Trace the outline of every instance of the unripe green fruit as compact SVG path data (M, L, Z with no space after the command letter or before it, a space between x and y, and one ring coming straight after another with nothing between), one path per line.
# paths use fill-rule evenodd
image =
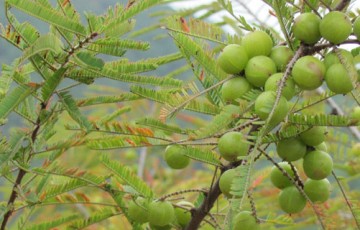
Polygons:
M267 56L269 55L273 46L273 42L271 38L266 32L262 31L254 31L249 33L244 36L241 42L241 45L243 45L248 55L249 59L253 57L262 55Z
M192 203L185 201L181 201L177 203L177 205L183 207L187 208L187 210L179 207L175 207L175 216L178 224L183 228L184 228L187 226L191 219L191 215L190 211L186 211L195 207L194 206Z
M352 120L351 123L357 125L359 125L360 123L360 107L358 106L357 106L353 108L351 112L350 116Z
M276 66L278 71L282 72L285 71L287 65L290 61L294 55L294 53L289 47L283 46L278 46L273 48L270 54L270 57L274 62Z
M173 207L171 203L167 201L154 201L149 204L149 222L151 225L158 226L165 226L169 224L174 220L175 216L174 208Z
M306 199L298 190L295 186L290 186L282 190L279 196L279 202L281 209L285 212L290 214L295 213L301 212L305 207L306 203Z
M218 65L219 65L224 72L231 74L236 74L241 72L245 67L249 59L247 54L243 46L236 44L231 44L226 46L223 50L223 51L219 56L217 60Z
M327 152L328 149L326 144L327 143L323 142L321 144L314 146L315 149L321 151Z
M327 179L317 180L308 179L304 184L304 191L309 198L312 202L317 202L322 203L328 200L328 199L330 195L330 190L331 186L329 181Z
M345 13L338 11L332 11L325 15L322 19L319 26L320 30L320 34L327 40L334 44L339 44L346 40L348 38L352 31L352 24L350 20ZM336 28L336 32L335 33L334 28Z
M325 178L330 175L333 168L333 162L331 156L327 153L322 151L316 150L314 150L305 155L303 162L303 168L305 173L310 179L317 180L321 180Z
M340 64L335 64L330 67L327 71L325 76L325 80L328 87L331 91L337 94L344 94L348 93L353 90L353 86L350 75L346 69L343 65L339 63Z
M295 82L301 89L308 90L313 90L317 88L322 84L325 74L326 70L325 66L321 61L314 57L310 56L304 56L297 60L292 70L292 75Z
M286 176L275 166L273 166L270 173L270 179L273 185L278 188L281 189L283 189L287 187L292 185L292 183L290 179ZM289 163L287 162L281 162L277 164L288 173L290 177L294 178L294 173Z
M169 145L165 150L165 160L169 167L170 167L173 169L182 169L189 165L190 161L190 157L189 159L185 154L184 148L180 146L176 145Z
M355 66L355 68L358 74L358 81L360 81L360 55L358 55L354 57L353 62Z
M234 195L230 194L232 182L234 177L235 177L236 172L235 169L230 169L226 171L220 176L219 185L220 190L226 197L230 198Z
M248 61L248 62L245 68L245 76L248 81L253 85L257 87L262 87L264 86L266 81L272 74L276 73L276 66L274 62L271 58L264 56L257 56L252 58Z
M145 223L149 221L148 209L149 203L147 200L141 197L138 197L135 201L131 200L129 203L128 208L128 214L130 219L139 223Z
M305 155L306 151L306 146L300 139L296 138L287 138L289 139L284 139L278 142L276 149L278 154L283 160L288 161L295 161L300 159Z
M260 118L260 119L265 120L267 119L271 111L274 106L276 99L276 92L270 91L265 91L259 95L255 101L254 110L256 115L257 114ZM288 110L288 105L287 101L285 97L281 96L278 104L270 121L270 126L275 126L281 122L286 117Z
M269 79L266 82L264 87L265 91L276 91L280 88L278 86L283 76L283 73L276 73L272 75L271 75ZM291 100L291 99L295 94L295 84L292 78L291 77L286 80L285 85L283 89L282 94L287 100Z
M260 229L260 225L257 223L255 218L250 211L241 211L234 217L233 222L233 229L236 230L258 230Z
M299 16L295 18L293 27L292 28L293 33L295 37L296 38L302 41L306 44L307 44L311 45L316 43L321 37L320 33L319 26L321 20L320 17L313 13L304 13L299 15Z
M325 140L326 128L322 126L315 126L311 128L300 134L300 138L303 143L309 146L316 146L320 144Z
M236 161L238 156L246 156L248 152L249 148L249 144L247 142L246 144L246 139L241 132L228 132L223 135L218 141L218 147L220 154L225 160L230 161Z
M336 64L341 63L340 59L337 53L335 52L331 52L326 54L323 62L328 70L332 65ZM338 49L341 56L341 57L345 63L353 63L354 59L352 53L347 50L342 49Z
M222 97L225 102L235 103L236 101L234 100L239 99L240 99L243 95L252 89L252 87L250 83L243 77L236 77L232 79L231 79L223 84L221 90Z
M359 157L360 155L360 143L357 143L353 145L350 151L350 155L352 156Z
M171 225L159 226L152 225L150 224L149 226L151 230L171 230L173 229Z
M354 22L353 25L353 32L355 36L356 36L359 41L360 41L360 16L358 16Z

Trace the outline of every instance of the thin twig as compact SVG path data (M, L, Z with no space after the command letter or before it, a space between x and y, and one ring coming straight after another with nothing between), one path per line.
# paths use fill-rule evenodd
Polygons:
M346 203L350 210L353 217L358 228L359 230L360 228L360 224L353 209L351 204L348 199L344 189L343 188L343 187L340 182L334 171L332 171L332 174L337 183L344 198L346 202Z

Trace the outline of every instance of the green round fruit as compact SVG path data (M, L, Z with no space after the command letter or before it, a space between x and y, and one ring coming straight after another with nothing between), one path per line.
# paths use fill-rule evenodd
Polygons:
M287 187L292 185L292 183L290 179L286 176L275 166L273 166L270 173L270 179L273 185L278 188L281 189L283 189ZM294 177L294 173L289 163L287 162L282 162L278 163L278 165L287 172L289 176L293 178Z
M353 32L355 36L356 36L359 41L360 41L360 16L358 16L354 22L353 25Z
M327 152L328 150L327 146L325 142L323 142L318 145L314 146L315 149L321 151Z
M331 67L332 65L336 64L341 63L340 59L337 53L338 52L330 52L325 55L323 63L324 63L327 69ZM342 49L338 49L341 57L345 63L353 63L354 59L352 53L347 50Z
M179 207L175 207L175 215L177 223L183 228L184 228L187 226L191 219L191 214L188 210L193 208L195 207L192 203L185 201L181 201L177 203L177 206L181 206ZM187 209L179 208L182 207L186 208Z
M273 42L271 38L266 32L262 31L254 31L249 33L244 36L241 42L241 45L243 45L249 58L262 55L267 56L269 55L273 46Z
M234 168L226 171L220 176L219 182L219 186L220 190L226 197L230 198L234 195L230 194L232 182L234 177L235 177L236 173L235 169Z
M356 72L357 70L358 76L358 81L360 81L360 55L358 55L354 57L353 61L355 68Z
M298 59L293 67L292 71L292 75L295 82L301 89L308 90L313 90L317 88L322 84L325 74L326 70L325 66L321 61L316 58L312 56L305 56Z
M290 214L295 213L301 212L305 207L306 205L306 199L298 190L295 186L290 186L282 190L279 196L279 202L281 209L285 212Z
M243 95L252 89L252 87L250 83L243 77L235 77L225 82L222 86L221 91L222 97L225 102L235 103L236 99L240 99Z
M185 154L184 148L178 145L169 145L165 150L165 155L164 157L167 164L170 168L175 169L182 169L188 166L190 162L190 158L188 158Z
M359 125L360 123L360 106L357 106L353 108L351 112L350 116L352 120L352 122L351 120L352 124Z
M241 72L245 67L249 59L247 54L243 46L236 44L231 44L226 46L223 50L223 51L219 56L217 60L218 65L220 66L223 71L229 74L236 74Z
M259 95L255 101L254 110L255 114L259 116L261 120L266 120L268 117L275 103L276 99L276 92L270 91L265 91ZM270 126L275 126L278 124L282 121L283 121L287 114L288 110L288 105L287 101L285 97L281 96L278 104L270 121Z
M149 221L148 209L149 203L147 200L141 197L137 197L135 201L133 200L130 201L128 207L128 214L130 219L139 223L145 223Z
M346 14L342 12L338 11L332 11L325 15L322 19L319 26L320 32L320 33L325 39L334 44L339 44L346 40L348 38L352 31L352 24L350 20ZM336 32L335 33L334 28L336 28Z
M350 156L352 156L359 157L360 155L360 143L357 143L353 145L350 151Z
M299 16L295 18L293 27L292 28L293 33L295 37L296 38L302 41L306 44L312 45L319 41L321 37L320 33L319 26L321 20L320 17L313 13L304 13L299 15Z
M308 179L304 184L304 191L309 198L312 202L317 202L322 203L328 200L328 199L330 195L330 191L331 187L330 183L327 179L317 180Z
M276 73L272 75L271 75L269 79L266 82L264 87L265 91L277 91L279 87L278 86L280 81L283 76L283 73ZM286 80L285 85L283 89L282 94L287 100L291 100L292 98L295 94L295 84L292 78L291 77Z
M257 223L255 218L250 211L241 211L234 217L233 222L233 229L236 230L258 230L260 229L260 225Z
M320 144L325 140L326 134L326 128L322 126L315 126L311 128L300 134L300 138L302 142L309 146L316 146Z
M175 214L173 206L170 202L166 201L154 201L149 204L149 223L154 226L165 226L170 224L175 218Z
M283 46L279 46L272 48L270 55L270 57L274 62L276 66L278 71L282 72L286 70L286 67L294 55L294 53L289 47Z
M245 76L248 81L253 85L257 87L262 87L264 86L267 79L276 72L276 66L274 62L271 58L264 56L257 56L250 59L245 68Z
M331 174L333 167L333 162L331 156L327 153L322 151L316 150L314 150L305 155L303 162L303 168L305 173L310 179L317 180L321 180L325 178Z
M218 147L220 154L225 160L230 161L236 161L238 156L246 156L248 153L249 147L250 147L242 133L238 132L227 132L229 133L225 133L223 136L222 135L218 141Z
M276 149L278 154L283 160L291 162L291 161L295 161L301 159L306 153L306 149L307 151L306 145L298 138L287 138L289 139L284 139L278 142Z
M328 87L331 91L337 94L346 94L350 92L354 89L351 78L348 72L345 67L342 64L338 63L340 64L335 64L330 67L327 71L325 75L325 80Z
M173 229L171 225L159 226L155 226L150 224L149 226L151 230L172 230Z

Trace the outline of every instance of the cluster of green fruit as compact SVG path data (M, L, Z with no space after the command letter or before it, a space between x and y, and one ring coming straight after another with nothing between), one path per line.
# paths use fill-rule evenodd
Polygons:
M318 87L322 84L324 78L328 87L328 88L335 93L340 94L345 94L349 92L354 88L351 75L352 74L359 76L359 69L356 73L356 67L360 61L360 55L354 59L351 53L345 50L342 50L337 53L328 53L325 57L323 62L311 56L307 56L300 58L294 66L292 74L296 83L301 89L308 90L316 89ZM339 44L345 41L350 36L352 31L359 41L360 39L360 17L356 19L353 26L350 20L345 13L337 11L332 11L325 15L322 19L314 13L304 13L299 15L295 20L292 29L295 38L299 39L304 43L310 45L317 43L320 39L322 37L334 44ZM332 29L336 27L336 32ZM340 56L342 60L338 57Z
M136 199L129 202L128 209L128 215L131 220L141 224L149 223L150 228L154 230L163 230L172 229L172 226L176 226L181 228L185 228L191 220L191 216L190 209L194 208L193 204L187 201L180 201L174 205L170 202L166 201L150 201L142 197L137 197Z
M304 208L306 204L306 199L296 187L289 177L293 178L296 182L295 173L297 171L295 166L291 167L289 163L301 159L303 160L303 170L308 178L303 185L304 192L312 202L316 202L323 203L330 197L330 183L326 178L331 174L333 167L333 162L331 157L327 152L327 145L323 142L325 139L325 127L312 127L312 128L302 133L297 137L281 140L277 145L277 153L284 161L279 163L278 166L284 170L287 174L286 176L278 167L274 166L271 171L270 176L271 181L274 186L282 190L279 196L279 203L282 210L288 213L294 213L301 212Z
M294 55L293 51L289 48L285 46L281 46L273 47L273 42L271 37L264 31L253 31L243 37L240 44L233 44L227 45L217 59L218 64L222 70L229 74L234 74L238 75L223 84L221 90L223 100L228 103L235 103L253 88L263 88L264 92L259 95L255 102L254 111L262 120L267 119L276 99L276 91L278 88L278 84L288 63ZM275 125L284 119L288 111L288 102L295 94L295 84L292 79L288 79L279 103L270 123Z

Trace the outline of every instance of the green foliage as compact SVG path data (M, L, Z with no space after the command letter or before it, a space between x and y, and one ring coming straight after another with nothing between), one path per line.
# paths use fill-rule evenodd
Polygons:
M288 102L289 108L285 118L275 127L270 123L286 81L297 59L306 55L312 55L321 60L330 51L338 49L324 40L313 45L304 45L294 38L291 28L298 13L313 12L322 17L334 6L334 1L292 1L270 0L263 1L270 9L265 12L277 20L280 30L257 17L261 10L254 12L241 2L242 9L255 18L252 22L246 14L239 13L236 2L222 0L175 12L155 7L150 19L141 19L148 8L175 1L151 0L133 1L108 7L101 15L91 12L83 13L77 9L75 1L61 0L54 2L43 0L6 0L4 4L6 23L0 25L0 38L22 53L10 64L3 64L0 76L0 124L4 130L0 135L1 196L5 199L0 206L1 228L38 229L109 229L121 227L132 229L152 228L149 223L137 223L128 216L128 204L139 196L151 201L166 201L178 208L175 201L184 199L195 204L196 209L185 207L193 216L189 228L210 229L231 229L234 216L240 211L250 211L262 228L306 229L312 227L339 229L360 227L358 183L359 160L352 146L360 140L357 117L351 116L352 107L360 103L358 88L345 95L336 95L323 85L315 91L296 90ZM229 105L222 99L221 88L223 83L235 77L247 77L243 70L230 76L219 67L216 58L227 44L241 44L243 33L262 29L271 36L275 44L290 47L295 54L283 73L276 92L277 98L267 119L261 120L254 111L254 102L265 89L255 87ZM334 163L332 186L333 193L325 205L311 203L303 189L304 173L303 166L297 161L290 163L295 176L290 180L309 203L301 214L284 215L274 203L280 192L270 184L269 173L272 166L279 167L277 154L272 151L279 141L298 136L314 126L326 126L326 145ZM218 152L218 139L227 132L241 132L250 146L248 154L228 163ZM164 148L173 145L181 145L184 156L191 159L190 166L177 171L169 169L164 162ZM219 188L219 175L231 169L237 170L231 184L231 197L223 197ZM354 84L358 81L355 67L340 56L340 62L351 75ZM223 10L231 15L218 17L216 24L206 20ZM346 9L346 0L337 5L354 18L357 14ZM224 32L223 25L233 28L235 35ZM34 18L47 25L46 30L34 22ZM359 46L358 41L351 39L344 42ZM319 146L306 146L310 152ZM31 19L22 22L24 14ZM154 40L150 37L153 32L158 36ZM358 47L351 50L357 55ZM174 220L172 228L178 227Z

